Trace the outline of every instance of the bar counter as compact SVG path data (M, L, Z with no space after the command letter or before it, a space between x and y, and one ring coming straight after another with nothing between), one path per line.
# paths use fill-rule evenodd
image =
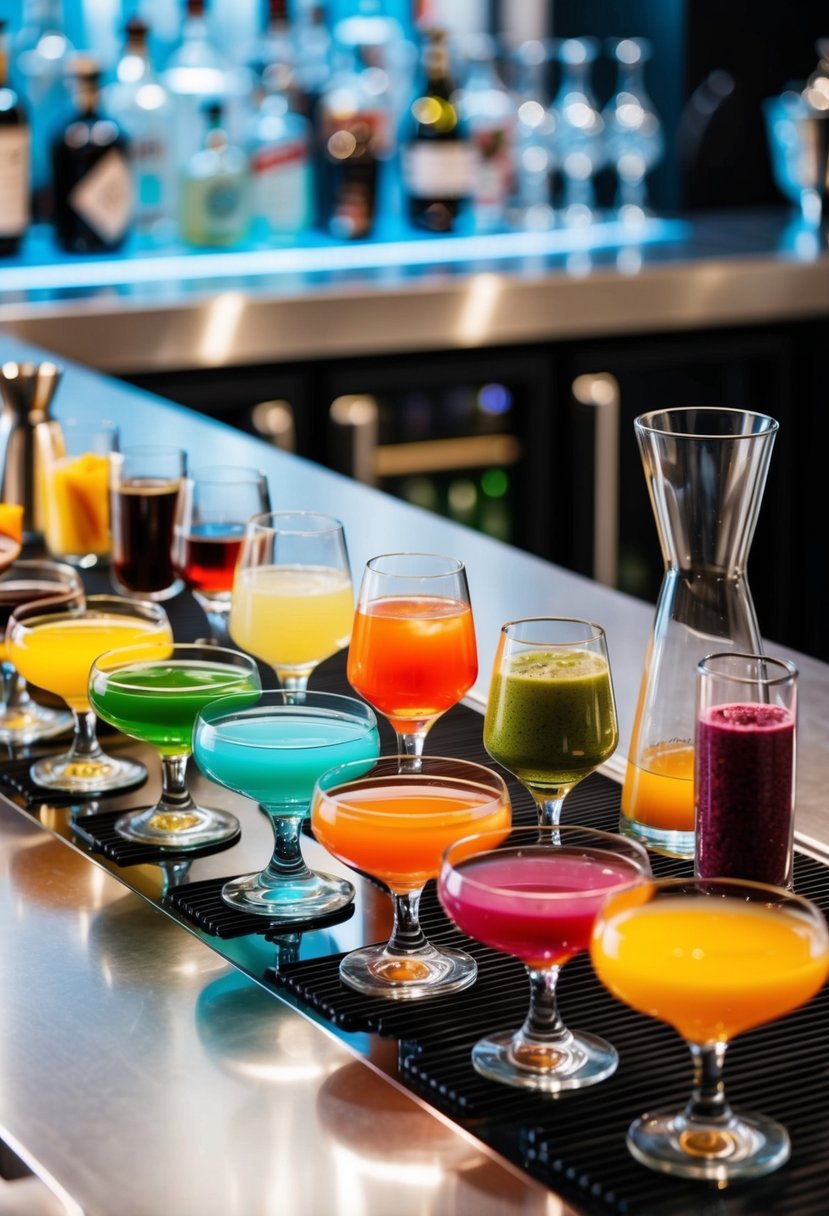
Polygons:
M388 1213L563 1214L576 1210L397 1084L392 1046L368 1035L337 1034L293 1001L256 981L274 961L274 944L259 938L217 944L186 928L161 906L161 874L156 866L105 867L69 843L68 809L44 805L35 817L0 797L0 948L5 991L0 1010L0 1138L45 1182L59 1211L96 1216L153 1216L162 1211L202 1216L282 1213L384 1216ZM191 463L255 464L268 474L274 508L313 508L343 519L355 583L367 558L386 551L414 549L453 553L467 564L479 646L480 675L468 703L481 708L501 623L526 615L578 615L600 621L607 630L621 729L620 749L606 770L613 777L622 772L653 608L122 384L69 364L55 402L55 416L115 419L125 445L151 438L187 448ZM829 757L829 666L794 654L801 671L797 830L801 849L829 857L824 791ZM222 853L193 863L192 880L261 868L272 847L268 822L250 807L231 860ZM353 919L332 929L307 934L309 949L322 955L354 947L388 918L383 895L361 883ZM12 338L0 338L0 360L46 357ZM148 757L152 779L140 794L143 802L158 788L157 765ZM239 807L228 793L209 786L213 804ZM310 865L319 845L307 842ZM326 857L327 869L349 873ZM196 778L196 795L209 784Z

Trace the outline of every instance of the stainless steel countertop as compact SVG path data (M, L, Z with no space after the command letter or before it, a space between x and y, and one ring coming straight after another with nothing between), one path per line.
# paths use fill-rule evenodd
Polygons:
M152 906L161 894L158 867L133 867L121 874L144 899L46 831L68 836L68 810L42 811L40 826L0 799L0 949L6 989L0 1012L0 1135L92 1216L142 1216L168 1210L194 1216L280 1212L381 1215L398 1212L550 1213L564 1211L553 1194L520 1179L379 1076L387 1062L368 1058L377 1045L344 1045L252 980L273 960L273 945L247 938L212 948ZM57 416L113 417L126 444L153 434L188 448L192 464L214 462L257 464L269 477L276 506L320 509L344 520L355 578L370 555L413 547L455 553L467 563L476 621L481 673L472 700L483 701L500 624L514 616L559 614L591 617L607 627L622 736L617 771L629 738L653 608L262 443L248 436L70 364L54 404ZM829 763L829 665L796 655L801 672L797 831L829 845L824 789ZM372 889L362 885L354 918L333 930L308 934L310 950L350 949L383 912ZM259 869L270 853L270 830L263 816L251 808L233 855L234 869ZM221 854L194 863L194 878L227 873L227 857ZM0 336L0 361L43 354ZM384 1116L385 1103L402 1103L401 1118ZM232 798L211 786L213 801Z
M335 357L452 349L791 320L829 314L829 262L825 241L782 208L754 213L731 212L685 220L651 220L638 234L611 224L598 224L584 231L506 234L492 237L412 239L338 247L268 248L225 252L137 251L129 258L60 258L43 243L27 258L0 263L0 329L113 374L274 363Z

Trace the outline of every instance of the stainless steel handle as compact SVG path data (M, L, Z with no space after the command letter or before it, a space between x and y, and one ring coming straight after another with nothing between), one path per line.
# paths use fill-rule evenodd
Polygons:
M578 376L573 382L571 389L574 400L579 404L593 408L595 412L593 531L593 577L598 582L615 588L618 582L619 538L619 453L620 391L617 379L609 373L590 373Z

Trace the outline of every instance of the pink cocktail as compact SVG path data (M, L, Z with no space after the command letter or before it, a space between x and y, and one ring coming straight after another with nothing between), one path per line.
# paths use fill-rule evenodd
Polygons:
M531 986L531 1005L526 1021L519 1030L494 1034L476 1043L472 1053L473 1066L484 1076L515 1086L551 1092L592 1085L615 1072L619 1057L611 1044L596 1036L567 1029L557 1010L555 988L559 970L571 957L588 949L594 921L605 898L613 891L638 884L650 871L646 851L633 841L591 829L569 825L556 829L518 829L502 844L493 846L492 837L467 838L447 850L439 879L439 896L444 909L461 930L482 943L520 958L526 964ZM553 843L554 831L560 836L560 844Z

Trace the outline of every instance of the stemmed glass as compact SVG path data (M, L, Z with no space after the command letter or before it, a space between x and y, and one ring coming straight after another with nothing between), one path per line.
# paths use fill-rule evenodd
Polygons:
M0 663L2 668L3 702L0 708L0 742L15 746L25 746L67 731L72 728L73 718L69 712L40 705L30 696L25 680L21 677L8 657L8 651L3 634L11 613L22 604L54 599L67 601L83 598L83 588L79 575L70 566L43 559L23 559L15 562L0 575L0 625L3 631L0 635Z
M557 830L557 847L540 837L537 828L517 828L501 844L484 838L462 840L446 849L437 887L443 908L463 932L489 946L522 959L530 979L530 1009L521 1029L490 1035L473 1046L472 1061L477 1072L491 1079L516 1087L551 1093L593 1085L611 1075L619 1064L615 1047L596 1035L566 1028L557 1007L556 988L561 967L574 956L588 949L594 919L608 893L640 883L651 872L645 848L622 837L576 825L568 825ZM552 836L554 829L544 828L541 832Z
M248 519L271 510L266 476L254 468L216 465L194 469L182 483L177 502L173 546L173 564L207 617L212 640L221 647L229 644L228 623L234 574Z
M25 679L63 698L74 713L74 735L69 752L39 760L30 767L30 778L41 787L79 795L104 793L133 786L146 778L146 767L138 761L124 758L117 759L104 753L97 739L96 718L88 697L89 673L95 659L104 651L125 643L137 646L148 658L169 653L173 634L166 614L160 605L108 595L95 595L73 605L61 600L27 604L15 609L8 623L6 637L10 660Z
M255 660L234 650L199 643L173 645L158 657L148 657L141 647L115 648L99 656L91 667L88 696L97 715L127 735L157 749L162 761L162 793L156 805L127 812L116 820L115 828L125 839L171 849L197 848L232 838L240 831L237 818L224 810L196 805L187 787L186 768L192 749L192 734L198 711L217 698L241 707L255 700L262 685Z
M194 729L194 756L199 767L207 777L258 802L272 822L275 840L272 858L263 871L230 880L221 890L224 901L239 910L282 920L311 919L334 913L353 901L354 886L341 878L311 871L302 856L300 829L309 812L314 782L327 768L351 760L359 771L366 771L380 752L376 718L371 708L353 697L307 690L299 697L294 689L261 692L253 704L239 705L237 698L222 698L201 709Z
M476 640L465 569L461 560L429 553L395 553L378 556L367 562L360 588L347 666L347 678L355 690L388 718L397 735L397 750L403 756L416 759L422 756L426 737L433 723L468 692L477 677Z
M340 522L322 514L300 511L287 511L258 515L248 522L235 574L228 630L237 645L272 666L283 688L302 693L307 687L309 676L318 664L349 644L353 618L353 592L343 527Z
M609 758L618 743L618 730L605 635L601 626L575 618L552 618L515 619L502 627L494 664L485 716L483 740L488 754L522 782L536 801L540 826L556 826L560 821L562 805L570 790Z
M680 1176L724 1183L771 1173L788 1159L791 1145L785 1128L764 1115L731 1109L721 1079L727 1046L736 1035L779 1018L808 1001L822 987L829 972L829 933L823 913L812 903L781 888L735 879L660 879L635 891L611 896L596 920L590 954L598 977L617 998L639 1011L668 1023L687 1041L693 1058L694 1080L691 1098L684 1108L649 1111L631 1124L626 1141L633 1156L649 1168Z
M380 758L374 765L346 763L320 776L313 793L311 816L315 836L334 856L353 868L381 880L390 890L394 903L394 927L388 943L361 948L348 954L340 963L339 975L345 985L369 995L404 1001L442 995L468 987L476 977L476 963L466 952L429 943L419 923L419 902L426 881L437 876L443 851L453 842L473 832L487 833L490 840L503 839L512 823L509 796L503 779L489 768L467 761L434 757L422 758L416 771L405 765L405 756Z

